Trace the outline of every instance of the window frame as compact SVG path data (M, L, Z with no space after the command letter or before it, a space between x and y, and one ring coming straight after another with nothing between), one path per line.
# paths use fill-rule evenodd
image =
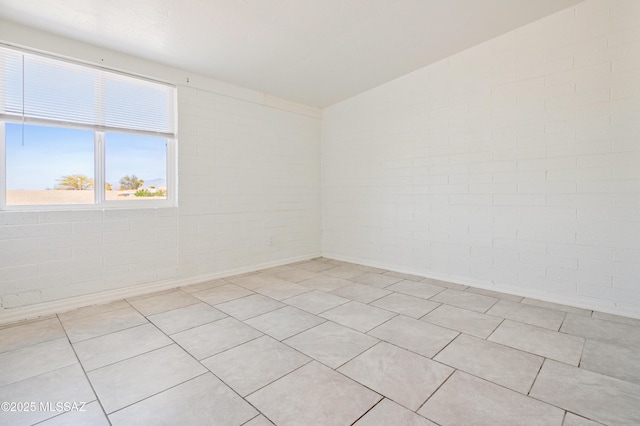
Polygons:
M38 119L30 118L26 120L12 117L0 117L0 211L32 211L63 210L130 209L173 207L177 207L177 117L177 87L172 84L105 67L33 51L1 43L0 46L27 54L40 56L85 67L94 68L136 79L168 86L173 90L173 121L174 132L171 136L164 133L141 130L110 128L105 126L77 124L47 119ZM92 204L42 204L8 205L6 197L7 189L6 123L64 128L93 131L94 137L94 199ZM106 178L105 137L106 133L114 133L151 136L162 138L166 140L166 182L167 194L165 199L156 199L149 197L142 200L106 200Z

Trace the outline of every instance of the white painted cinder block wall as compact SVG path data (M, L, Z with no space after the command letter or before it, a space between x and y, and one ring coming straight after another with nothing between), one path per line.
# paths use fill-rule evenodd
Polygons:
M640 317L640 0L589 0L326 109L323 118L322 174L323 252L327 256L569 304Z
M3 21L0 26L0 40L178 84L178 156L179 204L178 208L28 212L0 212L0 319L16 319L30 314L58 310L143 291L173 286L318 256L320 252L320 111L159 65L46 34Z

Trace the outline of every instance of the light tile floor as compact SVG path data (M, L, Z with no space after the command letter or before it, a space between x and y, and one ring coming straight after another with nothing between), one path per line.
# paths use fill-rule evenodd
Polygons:
M640 320L627 318L358 265L322 258L96 306L11 325L0 326L0 399L19 411L0 411L0 425L271 425L581 425L640 425ZM64 410L82 402L84 411Z

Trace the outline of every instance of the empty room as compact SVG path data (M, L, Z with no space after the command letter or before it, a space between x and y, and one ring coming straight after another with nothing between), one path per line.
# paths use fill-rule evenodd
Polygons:
M0 0L0 425L204 425L583 426L640 424L640 0Z

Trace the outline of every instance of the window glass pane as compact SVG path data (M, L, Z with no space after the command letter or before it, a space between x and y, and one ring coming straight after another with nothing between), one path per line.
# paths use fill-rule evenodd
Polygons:
M94 172L94 135L92 131L40 126L6 123L5 130L6 154L6 205L28 205L93 204L94 200L93 182Z
M167 195L167 156L166 139L158 137L113 133L106 133L105 138L105 164L106 200L165 200Z

